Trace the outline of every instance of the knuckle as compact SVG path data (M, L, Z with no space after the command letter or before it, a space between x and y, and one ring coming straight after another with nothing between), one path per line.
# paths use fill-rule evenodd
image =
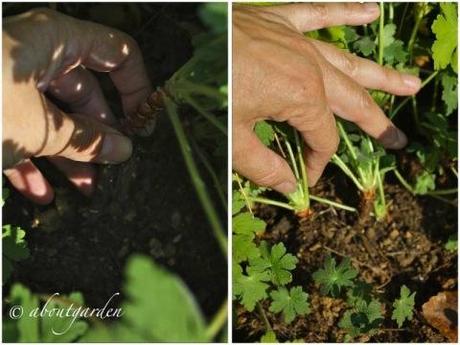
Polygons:
M402 82L401 79L400 74L390 68L386 67L383 67L382 69L383 75L382 82L382 86L385 85L397 83L401 83Z
M36 20L45 20L50 19L50 18L55 16L56 14L56 12L46 7L38 7L40 8L33 9L29 11L30 16Z
M367 91L363 90L360 90L357 97L358 97L358 104L361 109L362 109L363 113L364 114L368 113L374 106L374 102L372 98Z
M257 176L254 177L254 182L259 185L264 186L271 186L276 185L281 182L280 172L283 166L283 162L280 158L276 157L276 158L268 160L264 170Z
M343 59L342 62L345 70L349 76L353 78L357 76L358 72L358 66L357 62L354 57L347 53L342 54Z
M318 23L322 26L323 25L325 25L328 21L329 13L329 9L328 4L317 3L311 5L311 10L315 18L317 18Z
M88 120L74 114L75 123L75 127L73 131L67 146L67 150L72 153L77 153L87 155L91 157L96 157L100 151L102 147L103 140L103 136Z

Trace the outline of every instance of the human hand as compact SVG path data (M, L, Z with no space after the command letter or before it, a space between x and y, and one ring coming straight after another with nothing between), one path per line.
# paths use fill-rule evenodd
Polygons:
M303 32L339 25L362 25L373 21L380 15L377 4L341 3L310 3L263 7L254 7L241 5L233 7L233 166L235 170L259 185L268 186L282 193L295 192L295 178L287 162L274 152L265 147L258 139L253 130L255 123L262 120L286 121L300 132L307 145L306 160L309 185L315 184L338 146L339 140L333 113L344 119L351 121L388 148L395 149L402 148L407 142L406 136L389 120L365 89L378 89L397 95L413 95L420 89L421 81L416 77L383 67L371 61L340 50L329 44L304 37Z
M54 196L53 189L29 158L45 156L62 171L84 194L89 195L94 188L95 170L88 162L103 163L119 163L129 158L132 151L131 141L115 129L116 120L105 99L96 78L89 70L108 72L120 95L125 116L132 114L151 92L151 86L147 76L140 51L135 41L125 33L98 24L79 20L48 9L36 9L20 15L3 19L3 167L5 175L20 192L37 203L45 204L51 202ZM49 100L48 95L63 103L70 109L71 113L65 113Z

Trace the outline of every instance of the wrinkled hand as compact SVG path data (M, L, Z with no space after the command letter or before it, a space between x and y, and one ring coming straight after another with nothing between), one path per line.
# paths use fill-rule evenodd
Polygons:
M5 18L3 26L3 165L4 173L15 187L26 196L38 203L49 203L54 197L53 189L29 158L46 156L85 194L90 194L94 187L95 168L85 162L106 163L119 163L129 158L132 148L130 140L112 127L116 125L116 120L107 103L95 77L90 71L108 72L121 97L125 116L135 112L137 107L149 95L151 88L138 46L132 38L124 33L101 25L72 18L47 9L37 9L17 16ZM65 104L72 113L65 113L50 101L49 96Z
M339 141L333 113L344 119L351 121L388 148L397 149L403 147L407 141L406 137L385 115L365 89L378 89L397 95L413 95L419 90L421 83L419 79L381 66L371 61L340 50L334 46L312 39L307 39L301 33L335 25L362 25L373 21L380 15L377 4L339 3L320 4L310 3L266 7L234 6L233 13L233 168L257 184L270 187L283 193L295 192L295 178L287 162L260 142L252 130L256 122L262 120L286 121L300 132L307 145L306 161L309 184L314 186L337 148Z

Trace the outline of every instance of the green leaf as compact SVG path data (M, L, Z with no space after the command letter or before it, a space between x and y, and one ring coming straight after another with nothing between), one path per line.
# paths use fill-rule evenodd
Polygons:
M407 62L408 54L404 48L403 43L403 42L399 40L395 40L389 45L384 48L384 59L387 63L391 65L397 63L403 63Z
M361 334L372 333L379 327L383 320L381 309L381 304L377 300L373 299L368 302L364 300L360 300L354 305L352 309L346 311L339 323L339 327L346 330L349 336L353 338Z
M436 39L432 47L433 57L435 69L445 69L451 62L452 56L456 54L458 29L457 6L453 3L449 3L440 3L441 12L434 21L431 28L436 37Z
M291 323L295 318L296 316L308 314L310 311L310 307L308 301L308 294L302 291L302 289L299 285L290 289L290 292L287 288L282 287L277 290L273 291L270 295L273 300L270 306L269 310L275 313L282 312L284 320L287 324Z
M260 255L259 251L254 242L255 234L264 231L266 225L264 221L252 216L249 212L245 212L239 214L233 218L233 258L238 263Z
M423 171L421 174L417 175L416 179L416 183L414 189L414 193L422 195L427 193L427 192L435 190L436 187L435 182L436 177L435 174L433 174L427 171Z
M453 253L457 252L458 248L458 245L457 234L452 234L454 235L450 235L445 245L445 249L452 253Z
M415 296L416 292L411 293L409 289L403 284L400 291L400 298L395 300L393 304L394 310L393 308L392 319L397 321L398 327L401 328L405 320L412 320L413 315L413 311L415 303Z
M148 257L137 255L130 258L127 265L125 283L123 290L126 298L121 308L124 313L121 320L106 327L92 328L84 339L85 341L112 342L200 342L209 341L205 335L205 321L193 296L181 279L165 270L151 261Z
M210 28L212 32L218 34L227 32L227 3L205 3L207 4L202 4L199 10L199 15L202 21Z
M353 49L361 53L365 56L367 56L371 55L374 51L376 47L376 46L375 42L371 40L368 36L366 36L362 38L353 43Z
M450 75L447 73L443 73L441 80L442 88L443 88L442 95L442 99L446 106L446 115L450 115L458 107L458 83L457 76Z
M265 121L261 121L256 123L254 130L256 134L261 141L264 145L269 146L273 141L275 137L275 133L271 125Z
M263 343L277 343L278 341L276 337L275 331L269 330L261 337L260 342Z
M263 256L250 259L249 264L254 271L262 272L267 271L270 275L272 283L279 286L286 285L292 281L292 277L291 270L295 269L298 259L294 256L286 252L286 248L282 242L272 246L271 250L261 251Z
M3 207L5 203L5 202L9 196L10 194L10 192L8 188L2 188L2 195L1 206Z
M385 25L383 31L383 47L385 48L391 45L394 41L394 36L396 32L396 25L392 23Z
M364 301L368 303L371 301L371 297L372 287L371 285L361 281L357 281L355 285L353 288L348 290L347 293L347 304L351 306L356 306L359 302Z
M241 210L246 204L243 195L237 190L233 190L232 199L232 215L234 215L241 211Z
M232 252L233 260L238 263L249 260L249 259L260 256L260 253L255 243L253 242L255 237L254 234L237 234L232 236L233 249Z
M134 256L128 261L126 272L126 282L124 288L124 292L127 298L122 307L125 322L130 325L135 333L144 335L148 341L170 342L205 341L204 334L205 324L203 316L193 296L181 279L155 264L148 258L144 256Z
M72 313L77 313L79 307L83 306L84 302L83 297L80 293L73 293L68 296L64 296L64 300L75 303L75 305L71 306L64 305L63 303L58 303L56 299L50 299L47 308L54 309L70 308L70 316L61 317L55 316L50 317L46 316L41 319L41 342L50 342L69 343L78 339L87 332L88 328L87 322L82 320L73 320Z
M3 281L4 283L8 280L13 268L13 263L19 261L23 260L29 257L30 253L25 240L25 231L18 227L7 224L8 225L3 225L2 230L3 256Z
M324 268L317 271L313 273L313 278L315 282L321 286L321 292L324 294L330 294L334 297L337 297L343 287L348 287L353 286L353 279L358 275L358 271L357 271L351 266L349 258L344 258L340 265L336 267L336 263L335 259L330 256L328 256L325 261Z
M264 231L266 226L265 222L257 217L253 217L249 212L245 212L237 215L233 219L233 232L239 234L247 234L260 233Z
M351 27L347 26L342 26L344 34L344 40L349 43L352 42L353 42L358 39L358 36L355 29Z
M12 310L18 306L22 307L22 315L16 320L7 319L6 337L13 342L43 342L47 343L54 342L66 343L78 340L88 329L88 324L84 321L74 318L74 314L78 315L80 309L83 304L83 298L81 294L77 293L73 293L68 296L50 296L45 304L41 307L37 296L31 293L29 289L20 284L14 284L11 289L9 299ZM57 313L61 310L65 312ZM42 310L48 311L43 313Z
M23 311L22 316L17 321L16 325L19 336L17 342L40 342L39 329L39 318L29 317L28 315L35 309L39 307L39 302L38 297L32 294L27 288L20 284L14 284L11 289L9 298L11 302L10 306L21 306Z
M267 290L269 286L267 283L270 279L268 272L261 272L253 271L248 267L248 274L244 275L240 266L237 264L237 272L234 271L233 291L236 297L237 295L245 308L249 311L253 311L257 302L267 297Z

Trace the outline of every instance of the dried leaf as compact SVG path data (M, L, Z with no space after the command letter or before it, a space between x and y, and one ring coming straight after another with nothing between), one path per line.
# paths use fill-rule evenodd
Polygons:
M458 338L457 331L457 316L458 312L457 305L457 292L442 292L437 295L430 298L422 307L423 315L424 317L430 325L439 330L440 333L449 339L449 341L456 343Z

